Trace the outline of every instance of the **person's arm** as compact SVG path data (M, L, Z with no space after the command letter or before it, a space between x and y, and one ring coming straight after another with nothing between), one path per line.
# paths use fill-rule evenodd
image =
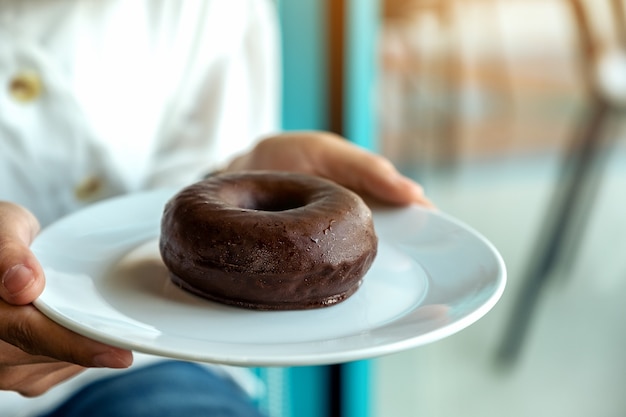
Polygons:
M39 263L28 247L39 230L39 224L33 215L22 207L8 202L0 202L0 390L12 390L27 396L33 396L41 394L57 384L79 373L86 367L100 367L123 368L130 366L132 362L132 352L108 346L83 337L56 324L42 314L31 304L41 293L45 284L44 274Z
M339 136L330 133L314 131L292 132L265 138L252 151L237 158L227 167L225 171L272 169L306 173L327 178L347 187L367 198L372 198L388 203L401 205L414 203L434 207L425 195L421 186L398 172L394 166L387 159L358 147Z

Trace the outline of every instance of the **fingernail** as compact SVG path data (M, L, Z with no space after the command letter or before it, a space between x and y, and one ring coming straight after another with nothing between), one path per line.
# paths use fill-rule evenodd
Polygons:
M399 174L396 178L396 183L401 187L405 189L411 190L412 194L416 196L424 196L424 190L422 186L409 178Z
M32 270L24 265L20 264L12 267L5 273L2 279L2 285L10 295L16 295L27 289L35 280L35 276Z
M132 355L130 359L121 355L116 352L108 351L110 352L101 353L93 357L93 362L94 366L98 367L115 368L125 368L129 367L132 363Z
M421 186L410 178L406 176L399 172L396 172L392 179L394 181L405 186L408 184L412 187L422 188L421 187Z
M436 208L435 204L426 196L424 188L420 184L415 182L409 178L400 174L396 179L397 183L407 190L411 190L411 194L415 202L417 202L422 205L426 207L432 208Z
M437 209L437 206L428 198L424 196L423 195L421 202L421 204L428 208Z

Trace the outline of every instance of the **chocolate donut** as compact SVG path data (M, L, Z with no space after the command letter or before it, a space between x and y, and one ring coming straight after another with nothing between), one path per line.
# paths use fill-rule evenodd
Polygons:
M288 310L316 308L333 305L346 299L358 289L377 252L377 240L370 210L357 194L329 180L301 174L267 171L252 171L217 175L186 187L168 201L163 212L159 245L162 258L173 282L184 289L213 301L257 310Z

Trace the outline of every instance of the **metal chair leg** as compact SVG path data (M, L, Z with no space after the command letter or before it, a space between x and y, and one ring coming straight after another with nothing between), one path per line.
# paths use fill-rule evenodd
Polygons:
M593 170L601 151L604 125L610 115L610 108L602 101L591 112L587 126L579 144L573 145L569 156L565 161L556 185L556 191L542 230L545 233L541 235L530 264L523 279L523 286L516 300L500 346L496 354L496 361L498 365L509 367L515 363L519 356L524 343L541 295L553 274L554 269L562 258L562 252L568 232L572 229L576 212L581 206L594 200L595 187L583 187L593 174Z

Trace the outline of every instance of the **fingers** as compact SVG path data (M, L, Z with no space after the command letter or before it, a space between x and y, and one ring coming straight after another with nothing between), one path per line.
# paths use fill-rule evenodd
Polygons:
M35 397L43 394L56 385L73 377L84 371L86 369L75 364L58 363L47 365L28 365L17 369L18 373L12 372L13 378L23 375L24 377L18 380L18 384L13 386L12 391L15 391L26 397Z
M82 372L85 368L75 365L62 362L55 362L51 363L40 363L22 365L0 366L0 390L7 391L15 391L26 397L32 397L40 395L44 393L54 386Z
M342 139L329 139L329 143L321 148L314 154L317 160L315 164L318 168L320 175L334 180L349 188L354 190L363 195L371 197L384 202L400 205L414 203L430 207L434 207L431 201L426 197L423 189L420 185L399 173L390 161L380 156L357 147Z
M56 324L42 314L33 305L19 306L12 306L0 300L0 339L10 343L31 356L30 358L24 357L20 361L42 362L37 356L43 356L88 367L126 368L132 364L132 353L126 350L109 346L81 336ZM12 363L19 363L20 359L12 358ZM0 350L0 357L4 356Z
M12 304L21 305L30 303L36 299L43 290L45 283L42 268L28 247L39 230L39 224L35 217L25 209L17 205L6 202L0 202L0 298Z
M51 357L37 354L33 355L7 342L0 340L0 390L17 392L26 397L34 397L44 393L56 385L84 371L85 367L71 363L60 361ZM14 331L13 335L21 340L18 345L26 346L38 342L34 341L27 342L24 336L19 336L20 331ZM72 349L79 349L81 342L72 339ZM21 309L28 308L35 310L31 307L21 307L9 306L10 309ZM56 337L60 336L55 332L49 332L51 336ZM57 343L52 339L42 346L46 346L50 343ZM27 348L28 350L43 351L45 349L36 349ZM0 318L4 319L5 317L0 311ZM75 357L75 355L64 355L68 357ZM0 333L0 338L5 337ZM0 332L6 333L4 329Z
M235 159L227 170L260 169L268 169L301 172L328 178L353 190L365 197L369 197L383 202L400 205L414 203L430 207L434 206L425 195L421 186L398 172L394 166L385 158L360 148L337 135L325 132L291 132L267 138L262 141L249 153Z

